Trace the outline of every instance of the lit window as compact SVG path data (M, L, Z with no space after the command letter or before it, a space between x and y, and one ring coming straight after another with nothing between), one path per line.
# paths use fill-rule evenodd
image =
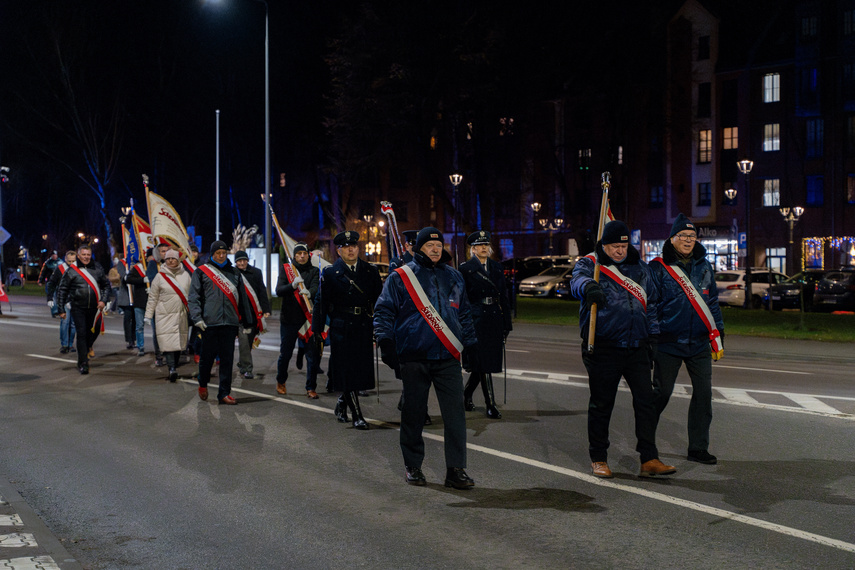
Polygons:
M738 127L730 127L728 128L724 128L722 133L723 141L723 149L727 150L736 149L738 148Z
M622 165L623 163L623 148L622 146L618 146L617 153L617 164Z
M712 143L711 136L711 130L699 130L698 149L698 163L711 163L711 158Z
M579 149L579 170L589 170L591 161L592 152L590 148L584 149Z
M773 124L768 124L764 125L764 137L763 150L766 152L780 150L780 125L777 123Z
M662 207L664 204L664 190L662 186L655 186L650 188L650 199L649 206L652 208Z
M776 102L780 101L780 73L771 73L764 76L764 92L763 99L764 103Z
M763 206L772 207L780 206L780 179L766 179L764 183Z

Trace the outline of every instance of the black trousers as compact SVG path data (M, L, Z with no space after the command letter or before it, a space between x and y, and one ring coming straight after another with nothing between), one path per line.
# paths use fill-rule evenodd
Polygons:
M427 412L429 391L432 383L435 388L444 425L445 459L447 468L459 467L466 468L466 423L463 402L463 387L461 365L457 360L451 358L443 360L425 360L401 363L401 373L403 385L403 407L401 417L400 443L406 467L421 467L424 459L425 447L422 433Z
M210 379L212 367L216 358L219 358L219 378L218 401L229 395L231 391L232 377L234 361L235 343L238 332L238 326L212 326L202 332L202 349L199 366L199 375L198 379L200 387L206 387Z
M134 308L131 306L124 306L120 307L123 311L123 326L125 342L128 343L136 343L136 336L135 329L136 329Z
M655 434L658 417L654 402L650 360L646 347L636 348L617 348L597 346L592 355L582 348L582 358L588 372L590 393L588 412L588 430L590 459L594 462L606 461L609 444L609 426L619 384L621 377L625 378L632 394L635 423L636 447L642 463L659 457L655 442Z
M70 310L70 315L77 332L76 342L78 367L88 363L88 351L94 344L95 340L100 334L100 327L93 332L91 330L95 320L98 310L97 308L76 308L72 306Z

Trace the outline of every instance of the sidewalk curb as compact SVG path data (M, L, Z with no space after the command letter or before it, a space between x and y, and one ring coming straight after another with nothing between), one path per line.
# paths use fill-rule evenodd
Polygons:
M38 545L38 550L51 557L62 570L83 570L83 566L73 557L67 551L62 544L21 496L4 475L0 473L0 494L14 511L21 519L24 525L18 530L28 532L33 534Z

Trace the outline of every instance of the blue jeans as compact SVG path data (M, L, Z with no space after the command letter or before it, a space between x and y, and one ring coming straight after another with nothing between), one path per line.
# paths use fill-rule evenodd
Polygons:
M134 307L135 326L136 344L139 350L144 350L144 325L145 309L136 307Z
M73 319L71 319L70 310L70 305L67 305L66 310L66 318L60 320L60 334L61 346L71 348L74 344L76 330L74 324Z

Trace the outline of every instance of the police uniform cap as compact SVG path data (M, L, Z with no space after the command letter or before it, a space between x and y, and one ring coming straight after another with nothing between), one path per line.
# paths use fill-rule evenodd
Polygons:
M235 261L241 260L246 259L244 260L249 260L248 254L244 250L240 250L236 252L234 257Z
M403 238L404 236L405 241L411 245L415 245L417 238L418 234L418 230L407 230L402 232Z
M490 232L484 230L480 230L470 234L467 238L467 244L471 246L472 245L480 245L484 244L489 245L491 242L491 236Z
M333 240L334 244L338 247L343 247L347 245L355 245L359 240L359 233L354 231L345 231L336 235Z

